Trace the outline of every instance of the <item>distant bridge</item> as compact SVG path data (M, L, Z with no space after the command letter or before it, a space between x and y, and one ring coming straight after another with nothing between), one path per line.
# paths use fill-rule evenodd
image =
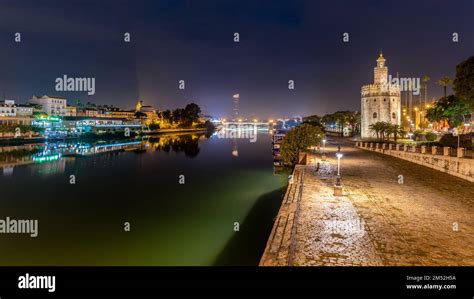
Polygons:
M276 126L280 126L285 129L291 128L297 124L302 123L303 119L299 116L291 118L281 118L273 120L263 121L256 120L252 121L246 120L240 120L238 121L234 120L230 121L222 120L217 120L213 122L223 126L230 127L240 127L263 126L269 127Z
M231 126L248 126L253 125L251 126L258 125L265 125L267 126L271 123L267 122L237 122L233 121L227 122L227 121L225 122L221 122L222 125Z

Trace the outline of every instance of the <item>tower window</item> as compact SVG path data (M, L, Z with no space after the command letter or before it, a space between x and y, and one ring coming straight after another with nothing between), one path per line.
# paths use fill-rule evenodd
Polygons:
M374 102L376 102L376 99L374 99Z
M373 114L373 118L377 118L377 113L375 111Z
M393 98L392 101L393 102L396 100Z
M392 118L395 119L396 117L396 115L393 111L392 116Z
M386 99L384 97L384 102L386 102Z

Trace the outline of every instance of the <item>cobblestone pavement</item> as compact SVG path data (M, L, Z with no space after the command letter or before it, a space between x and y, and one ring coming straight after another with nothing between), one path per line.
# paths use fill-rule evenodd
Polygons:
M341 175L344 188L344 197L333 197L334 171L336 167L335 146L327 145L328 158L326 163L321 161L318 172L314 166L306 166L299 214L296 221L296 233L293 239L294 250L291 264L296 265L469 265L474 265L474 184L447 174L392 157L355 148L351 146L342 145Z

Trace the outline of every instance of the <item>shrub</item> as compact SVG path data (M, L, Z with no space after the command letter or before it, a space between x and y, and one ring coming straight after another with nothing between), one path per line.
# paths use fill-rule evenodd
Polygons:
M447 146L451 147L456 148L458 143L458 136L454 136L451 134L444 134L439 141L440 146ZM473 147L472 146L472 138L471 134L465 134L459 136L460 143L460 147L469 148Z
M427 141L435 141L437 139L437 135L436 134L432 132L430 132L426 133L426 137L425 135Z
M424 131L420 130L415 130L413 133L414 136L414 140L419 141L426 141L426 136Z

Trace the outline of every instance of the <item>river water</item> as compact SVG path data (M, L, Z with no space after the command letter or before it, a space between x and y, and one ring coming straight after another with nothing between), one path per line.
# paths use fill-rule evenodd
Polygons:
M288 173L275 173L272 163L271 139L268 133L258 133L256 140L224 138L215 135L208 137L201 135L169 135L147 140L112 140L97 142L60 142L20 147L0 147L0 219L38 220L38 237L32 237L28 234L0 233L0 265L257 265L262 254L285 189Z

